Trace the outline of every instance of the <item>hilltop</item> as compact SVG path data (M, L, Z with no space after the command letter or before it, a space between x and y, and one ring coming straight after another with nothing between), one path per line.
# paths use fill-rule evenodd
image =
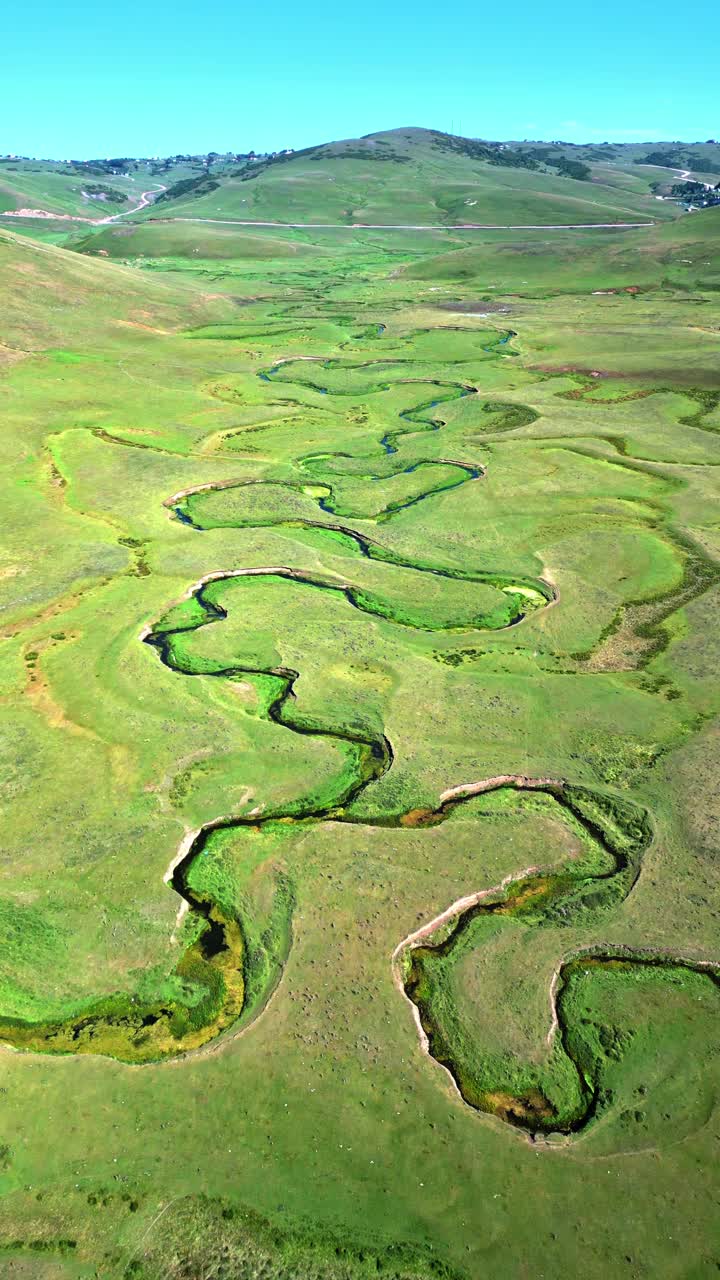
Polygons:
M434 130L409 126L321 144L298 151L283 150L265 155L235 153L92 161L38 161L8 156L0 159L0 212L21 224L24 209L73 221L44 228L44 235L107 219L199 218L256 222L415 225L511 224L522 225L610 224L671 218L681 213L671 189L682 178L715 184L720 176L720 143L574 144L559 142L523 141L502 142L467 138ZM150 192L149 205L143 205L143 192Z
M146 215L312 223L457 225L467 223L592 223L637 221L670 214L670 209L654 200L646 176L620 175L568 159L565 154L506 144L481 142L425 129L407 127L333 142L255 162L216 177L171 185Z

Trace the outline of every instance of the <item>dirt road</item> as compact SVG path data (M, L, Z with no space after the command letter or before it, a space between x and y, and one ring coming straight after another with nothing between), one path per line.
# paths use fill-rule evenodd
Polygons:
M120 213L98 220L93 220L97 226L112 223L124 217L138 212L152 204L155 198L167 190L165 185L161 184L155 188L141 193L140 201L137 205L130 209Z
M99 219L94 219L77 215L53 212L42 209L28 208L22 208L14 210L7 210L0 213L0 218L29 218L79 222L97 226L111 224L122 218L136 213L152 204L155 197L168 189L165 185L160 185L155 188L141 193L139 203L131 208L120 213Z

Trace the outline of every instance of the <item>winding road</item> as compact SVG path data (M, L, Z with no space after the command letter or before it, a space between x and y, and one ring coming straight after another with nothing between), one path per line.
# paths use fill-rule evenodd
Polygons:
M160 185L141 194L139 203L128 210L100 219L94 219L83 216L31 208L24 208L0 212L0 219L9 218L38 218L52 220L80 222L95 226L101 226L113 223L122 218L130 216L150 206L158 195L167 190L166 186Z
M156 187L141 194L139 203L132 208L123 212L99 220L95 220L95 225L104 225L116 222L122 218L130 216L150 206L158 196L168 190L167 186L161 184Z

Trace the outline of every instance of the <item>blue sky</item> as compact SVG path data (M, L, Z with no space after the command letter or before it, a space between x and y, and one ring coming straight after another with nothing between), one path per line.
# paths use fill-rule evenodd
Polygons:
M235 0L127 0L115 6L82 0L37 0L32 4L6 6L0 55L0 151L56 158L297 147L400 125L422 125L481 137L619 141L720 137L720 106L716 61L720 40L720 6L713 0L686 0L680 9L668 0L605 0L597 7L559 0L549 6L530 0L491 5L465 0L446 5L417 0L341 4L338 0L278 0L266 6Z

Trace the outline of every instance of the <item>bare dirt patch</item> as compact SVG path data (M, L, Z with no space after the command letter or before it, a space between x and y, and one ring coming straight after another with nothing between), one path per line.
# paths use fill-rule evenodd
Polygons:
M462 300L464 301L449 301L432 303L433 308L441 311L474 315L497 314L507 314L511 312L511 306L497 301L480 300L476 301Z

